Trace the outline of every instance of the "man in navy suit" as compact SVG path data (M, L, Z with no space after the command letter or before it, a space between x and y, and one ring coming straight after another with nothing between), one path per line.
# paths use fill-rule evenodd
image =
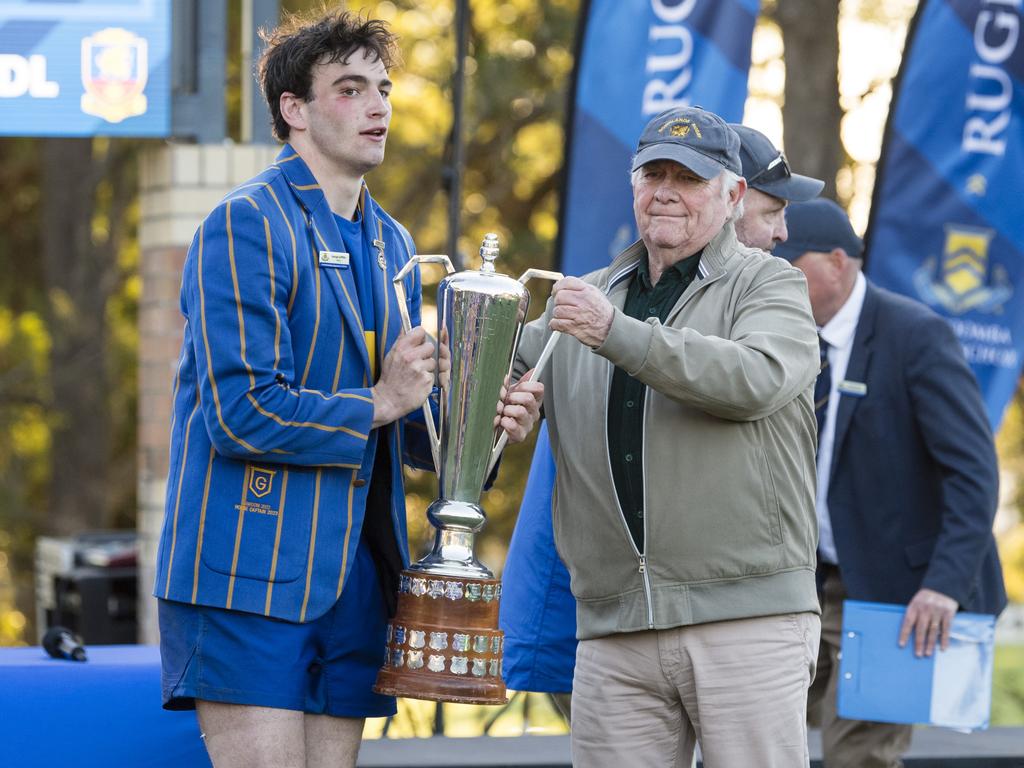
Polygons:
M391 116L389 68L397 56L394 37L383 22L335 11L311 22L296 18L270 35L259 73L277 137L287 143L273 165L229 194L201 223L186 260L180 301L186 329L175 382L166 514L156 562L165 708L195 708L214 767L298 768L354 766L365 717L394 714L395 700L371 691L385 651L385 627L401 568L408 563L402 465L432 467L421 408L448 362L420 326L420 283L414 272L404 290L413 330L403 334L394 277L413 255L409 234L372 199L362 177L382 163ZM507 394L499 422L514 442L522 439L538 416L541 385L526 382Z
M923 305L872 285L861 272L863 246L842 209L830 200L817 199L787 208L788 240L777 245L774 252L804 271L822 346L822 368L814 394L819 426L817 508L820 533L818 551L823 626L816 678L809 699L809 715L821 723L826 767L887 768L898 765L911 740L912 726L844 720L835 714L843 599L907 604L898 643L911 642L918 657L948 646L951 621L958 610L998 615L1006 601L1001 569L991 528L997 505L998 475L993 439L977 384L948 323Z

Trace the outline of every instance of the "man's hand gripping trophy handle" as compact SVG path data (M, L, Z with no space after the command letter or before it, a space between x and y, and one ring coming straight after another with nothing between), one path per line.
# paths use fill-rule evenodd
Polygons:
M532 371L528 373L531 381L538 381L549 359L560 336L560 332L554 331L549 337ZM561 272L530 268L523 273L517 280L525 285L528 281L535 278L544 279L556 282L565 277ZM509 439L509 433L503 429L492 451L486 474L489 478L496 464Z
M419 254L413 256L393 278L393 284L397 299L398 308L404 332L408 333L412 331L411 320L407 306L403 280L417 265L427 263L444 264L448 276L456 271L449 257L442 254ZM421 404L429 437L432 457L436 472L440 473L440 443L428 398ZM440 345L443 346L443 340L438 340Z

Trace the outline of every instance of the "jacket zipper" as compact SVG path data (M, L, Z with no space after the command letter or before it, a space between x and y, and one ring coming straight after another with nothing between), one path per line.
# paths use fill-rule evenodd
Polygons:
M645 444L647 416L649 409L650 392L648 387L644 397L644 409L642 425L642 438L643 452L641 466L643 483L642 487L643 509L644 552L639 555L640 562L639 567L639 572L642 576L647 600L649 629L655 629L652 595L649 575L646 567L647 563L646 549L649 538L647 527L649 512L647 501L647 482L646 463L647 448Z
M612 494L622 522L626 538L639 561L638 573L642 576L647 607L648 629L654 629L654 620L651 587L647 567L646 549L647 539L646 504L646 471L644 466L644 497L645 507L644 530L644 552L640 552L631 534L613 482ZM613 477L610 462L610 454L608 442L607 405L607 398L606 396L605 411L605 433L606 448L604 452L608 462L608 469L609 477ZM606 393L610 392L610 388L615 366L609 363L609 369ZM647 399L645 396L645 411L644 420L646 423Z
M642 491L644 516L643 520L644 540L644 553L638 553L639 561L638 571L642 576L646 595L648 614L648 629L655 629L652 593L648 568L646 549L649 538L647 525L649 517L649 509L647 503L647 491L648 487L646 470L647 464L646 427L650 405L650 388L646 389L644 400L643 429L643 460L641 464L643 483ZM666 318L666 324L681 311L683 307L707 285L718 279L717 275L713 277L705 273L691 284L697 283L696 287L687 297L684 290L684 297Z
M651 586L647 564L646 546L649 540L647 527L648 511L646 501L647 491L646 468L646 459L642 462L643 482L644 516L644 551L642 552L637 548L629 529L626 519L613 484L613 494L627 538L638 560L638 571L643 581L647 606L648 628L655 629ZM719 275L706 274L700 277L701 284L665 318L668 323L700 289L718 279ZM614 282L610 280L603 291L607 297L621 279L622 274L629 270L621 269ZM649 399L645 393L643 433L646 437L646 424L649 407ZM611 477L610 455L608 451L607 434L607 399L606 401L606 426L605 430L606 448L605 454L608 458L608 470ZM610 392L611 381L614 373L614 365L610 365L606 392ZM635 263L632 268L637 268Z

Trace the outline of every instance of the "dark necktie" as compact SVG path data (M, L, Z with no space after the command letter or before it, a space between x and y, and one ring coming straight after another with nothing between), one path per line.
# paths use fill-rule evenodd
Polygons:
M823 434L831 387L831 371L828 358L829 343L819 336L820 356L820 367L814 390L814 404L818 436L818 445L820 446L821 438Z

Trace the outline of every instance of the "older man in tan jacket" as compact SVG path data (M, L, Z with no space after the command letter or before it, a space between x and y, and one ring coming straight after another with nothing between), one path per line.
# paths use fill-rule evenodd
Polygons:
M774 766L808 765L804 711L818 646L819 624L815 585L814 420L811 391L820 359L804 278L783 261L738 243L733 224L746 188L740 174L739 138L720 118L696 107L664 112L647 124L633 165L634 210L641 237L605 270L559 282L544 316L525 330L518 363L525 369L535 362L551 329L574 337L559 341L546 375L546 410L558 471L554 517L555 541L572 577L580 640L573 689L573 752L576 765L688 765L698 740L707 768L743 765Z

